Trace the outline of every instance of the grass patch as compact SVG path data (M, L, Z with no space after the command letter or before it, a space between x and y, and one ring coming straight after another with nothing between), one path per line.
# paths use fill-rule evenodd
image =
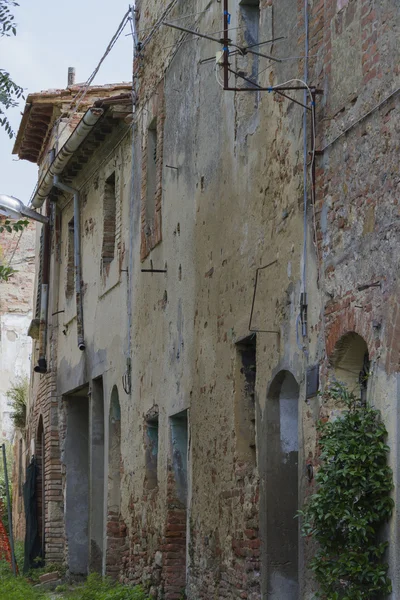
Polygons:
M6 561L0 561L0 600L43 600L49 598L42 590L32 587L25 578L20 576L14 579L10 566Z
M68 600L150 600L143 590L140 586L135 586L134 588L121 585L109 579L102 579L98 574L90 574L84 585L68 593L64 597Z
M84 585L77 587L71 591L67 591L67 586L58 586L57 593L62 592L60 599L69 600L150 600L146 594L140 586L130 587L124 586L109 579L102 579L98 574L91 574L88 578ZM5 562L0 562L0 600L50 600L49 593L35 587L24 576L13 577L9 564ZM50 572L49 568L45 569L37 569L36 572Z

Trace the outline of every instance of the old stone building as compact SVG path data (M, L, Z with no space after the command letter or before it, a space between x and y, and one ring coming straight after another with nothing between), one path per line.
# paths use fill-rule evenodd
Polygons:
M32 364L33 379L28 410L26 440L29 460L34 457L37 464L36 495L41 553L48 562L68 562L72 573L87 572L88 557L81 558L80 549L88 535L88 453L84 450L88 437L88 390L80 389L90 373L90 380L111 368L102 351L109 345L97 337L99 333L92 308L100 303L106 309L126 303L120 291L124 250L121 240L122 218L121 212L122 196L127 188L119 174L115 176L116 165L127 164L130 177L129 127L123 120L132 110L126 107L126 98L131 103L130 86L125 84L90 88L79 107L72 102L80 88L72 84L66 90L54 90L29 95L14 150L21 158L39 163L39 183L33 195L33 205L49 217L49 226L38 227L36 250L37 273L35 291L35 313L28 332L35 341ZM88 245L81 243L80 277L75 276L75 263L79 254L74 233L74 219ZM101 239L103 247L99 257L98 272L93 270L94 251ZM107 186L109 207L98 206L98 197L103 201L103 191ZM79 375L71 377L72 361L78 363ZM121 159L121 142L128 143L128 150ZM115 316L112 310L111 317L102 316L101 321L110 322ZM93 374L86 362L92 353ZM109 329L105 327L102 334L110 342ZM67 191L55 186L55 177L59 178L58 186L67 186ZM110 302L116 289L120 300ZM81 280L86 282L81 290L78 285ZM72 472L68 484L65 473ZM94 217L93 202L99 213ZM78 424L73 426L74 412ZM77 186L71 197L72 184ZM65 370L64 364L69 364L71 370ZM60 164L59 168L53 173L54 166ZM124 318L120 309L117 317Z
M318 457L316 421L325 414L317 393L334 374L380 409L388 431L395 486L394 499L398 505L398 398L399 388L398 245L399 47L400 13L394 0L326 0L302 3L295 0L170 1L143 0L136 5L135 22L138 39L134 64L134 113L128 96L97 102L90 95L86 120L99 119L77 149L72 135L71 159L66 164L59 144L47 180L36 191L34 206L51 201L51 238L47 350L38 357L47 373L37 374L28 436L45 465L44 489L46 558L66 561L74 574L98 569L131 583L143 583L153 597L166 600L224 598L292 600L312 598L312 580L305 567L311 551L301 536L294 515L313 486L311 475ZM400 598L398 525L395 514L388 526L390 575L393 583L393 599ZM36 157L45 172L44 152L52 149L59 124L49 123ZM82 274L74 277L72 258L78 229ZM79 212L72 211L73 190L79 191Z

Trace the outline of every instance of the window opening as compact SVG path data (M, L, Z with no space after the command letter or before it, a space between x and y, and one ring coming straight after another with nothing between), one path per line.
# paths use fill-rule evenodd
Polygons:
M68 298L72 297L74 292L75 286L75 275L74 252L74 219L72 218L68 224L67 251L67 271L66 278L67 276L66 286L66 295Z
M157 118L154 118L148 129L147 140L147 182L146 205L147 236L152 233L154 222L155 206L157 186Z
M260 8L260 4L259 0L243 0L240 4L240 11L241 23L244 27L244 39L246 46L250 47L253 46L255 51L258 51L257 45L259 41ZM246 64L247 75L252 81L257 82L258 75L259 57L255 55L247 55L245 60ZM245 83L248 87L252 87L250 83Z
M173 597L178 589L183 592L186 586L186 575L188 544L187 510L188 496L188 450L189 446L188 429L188 416L186 410L171 417L170 418L171 448L171 463L173 480L168 492L167 501L167 537L172 534L176 551L167 555L165 561L166 576L165 583L165 597Z
M102 257L102 264L105 265L110 263L114 260L115 254L116 221L116 184L115 171L106 179L104 187L103 210L103 234Z
M158 477L157 473L158 467L158 456L159 434L159 427L158 418L154 418L146 421L145 436L145 449L146 471L146 487L150 490L156 488L158 484Z
M367 396L368 379L370 368L370 364L367 344L363 338L354 332L349 332L342 336L336 344L332 355L330 361L333 367L336 380L346 385L349 391L354 393L361 398L362 402L366 402Z
M240 456L245 460L256 463L256 422L255 399L256 373L256 336L252 335L245 339L240 341L236 346L237 353L236 362L236 374L235 421L235 426L237 438L237 449Z

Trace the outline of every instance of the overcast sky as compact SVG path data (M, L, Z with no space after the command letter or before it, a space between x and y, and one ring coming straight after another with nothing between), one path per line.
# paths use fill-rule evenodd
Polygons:
M14 81L25 88L25 94L51 89L66 87L68 66L76 67L76 83L86 81L97 65L129 6L129 0L114 0L110 3L103 0L70 0L66 3L59 0L19 0L20 6L14 10L18 25L16 38L0 38L1 67L9 71ZM0 127L0 192L16 196L27 203L30 197L37 178L37 166L27 161L20 161L11 154L14 140L10 140L4 130ZM130 31L129 24L104 63L94 82L98 84L115 83L131 80L132 60L132 40L130 35L126 36ZM18 128L24 103L22 101L20 107L7 113L15 132Z

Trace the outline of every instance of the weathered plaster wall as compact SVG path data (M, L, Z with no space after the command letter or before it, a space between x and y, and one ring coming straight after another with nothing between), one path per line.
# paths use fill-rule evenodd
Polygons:
M118 538L118 548L123 549L123 535L120 535L119 511L115 516L117 536L107 521L108 512L106 483L110 477L108 469L109 423L111 392L115 387L126 403L126 396L122 386L122 378L126 370L127 344L127 262L126 253L129 217L129 198L131 186L131 139L128 127L122 123L107 138L100 148L92 154L86 168L69 184L81 189L81 241L84 337L86 348L83 352L78 349L75 292L67 296L67 278L72 265L68 263L69 224L73 216L72 196L67 194L58 201L59 236L59 253L56 268L57 289L54 300L54 313L61 311L53 318L57 331L58 362L57 373L57 395L65 427L62 433L61 456L63 467L63 489L73 498L76 477L80 476L74 465L79 464L79 457L74 455L73 430L68 423L70 418L68 406L73 402L89 403L89 421L85 420L81 434L86 435L84 446L90 464L89 493L81 497L80 510L83 514L90 511L84 538L78 542L82 545L80 564L69 559L75 553L67 540L74 539L79 528L78 513L72 515L66 523L66 560L73 572L82 569L84 553L90 569L111 572L114 564L119 568L120 563L115 556L106 561L106 549L111 539ZM114 259L108 264L102 263L103 229L109 226L109 218L103 214L105 186L112 173L115 173L115 189L116 211ZM82 397L73 395L77 391Z
M372 368L367 397L381 409L388 429L396 485L398 478L397 416L399 336L397 300L398 140L397 95L365 118L370 110L398 87L398 50L395 42L400 20L393 0L329 0L310 4L310 82L325 92L317 97L316 142L320 151L349 126L355 126L316 157L316 187L313 207L308 177L308 210L304 222L303 173L303 108L273 94L224 92L217 81L212 63L199 63L221 47L217 43L189 38L164 26L156 32L137 61L138 97L133 132L115 151L111 135L72 184L81 188L85 354L77 349L74 301L66 299L68 223L73 215L70 196L59 202L61 230L53 267L57 290L52 305L51 327L57 346L57 389L48 422L60 431L63 468L69 441L65 399L78 389L89 399L88 452L92 473L89 508L101 483L101 460L94 466L94 445L104 452L103 511L88 524L90 541L99 549L103 520L103 544L95 564L127 581L144 583L153 598L177 600L185 586L189 600L242 597L251 600L277 596L274 576L291 596L311 600L314 588L304 565L313 550L290 530L291 556L274 557L281 531L293 520L280 509L288 494L300 504L314 486L307 478L306 464L318 466L316 419L330 416L317 397L305 401L306 366L320 365L322 384L332 371L328 360L342 334L355 330L367 342ZM232 66L260 74L260 84L270 85L302 76L304 46L304 5L294 0L260 2L259 39L287 36L268 51L286 60L280 63L231 56ZM280 447L282 464L290 463L289 481L279 481L279 466L271 460L271 447L285 436L284 411L277 418L276 404L286 399L286 375L297 392L297 478L295 474L296 453ZM117 254L104 275L101 260L104 184L115 168L118 203ZM220 30L223 18L220 1L177 2L168 19L186 17L185 24L211 33ZM243 400L251 408L240 347L256 342L254 403L255 449L240 417ZM157 172L154 229L147 221L147 130L155 118L163 123L154 157ZM394 585L393 600L400 597L396 519L388 526L390 567ZM146 32L165 8L163 2L141 0L138 29ZM242 9L231 2L231 38L241 43L247 40ZM303 340L298 319L305 270L308 305L308 335ZM265 330L250 338L249 323L256 269L262 266L254 309L253 329ZM132 361L130 395L121 386L128 356ZM157 424L157 461L153 442L150 466L148 426ZM110 402L117 389L119 420L110 413ZM114 506L113 484L120 479L120 508ZM291 440L296 440L296 411L290 412ZM55 380L47 376L48 394L53 395ZM142 268L167 270L163 273L142 272ZM57 507L61 508L62 487L59 483ZM134 157L131 180L131 149Z
M296 334L303 266L303 113L302 108L269 93L223 93L215 78L213 63L199 64L220 47L208 41L191 39L178 47L182 34L162 27L146 47L139 71L133 228L133 312L132 401L122 439L124 470L122 506L130 538L130 550L124 570L127 579L149 583L154 597L174 597L173 577L186 567L188 598L266 597L269 584L267 531L269 391L276 375L287 369L299 384L298 429L299 446L298 491L299 504L312 487L306 476L306 463L318 463L315 423L321 413L318 399L305 400L305 366L321 362L326 372L327 360L341 334L355 330L367 340L374 373L369 385L369 395L381 408L390 433L393 467L397 462L396 422L397 358L395 292L396 160L396 98L317 159L316 213L310 203L306 222L308 318L307 357L300 348ZM398 65L395 43L398 18L392 1L376 3L354 1L310 3L310 82L325 91L317 100L317 149L322 147L397 87ZM153 249L142 266L167 269L167 275L140 273L140 239L138 227L145 147L142 143L152 94L162 80L165 106L163 153L162 242ZM280 333L257 333L257 466L239 458L239 429L235 423L236 341L247 335L256 267L276 261L260 278L253 325ZM172 542L168 506L173 477L169 417L187 408L190 415L189 486L187 510L187 564ZM303 3L283 0L261 3L259 39L287 36L269 50L278 57L301 57L304 53ZM188 15L184 25L211 33L222 27L220 2L177 2L169 20ZM144 422L153 405L159 410L158 486L149 493L145 486ZM304 61L294 58L272 66L260 59L260 84L268 85L303 76ZM312 586L303 566L311 550L299 541L299 571L300 597L311 598ZM140 2L139 30L148 28L164 8L155 2ZM242 40L240 8L231 2L231 38ZM392 574L396 572L397 541L394 518L390 529ZM383 287L357 292L357 285L380 280ZM255 66L231 56L231 63L247 70ZM176 552L175 569L169 569L170 552ZM182 542L183 526L173 534Z
M397 295L398 249L396 239L398 224L398 185L399 179L398 156L398 94L375 108L399 87L399 48L397 42L400 24L400 13L393 1L373 2L351 0L342 3L329 2L313 7L312 43L316 56L312 63L313 80L326 92L318 108L317 131L319 148L327 147L317 161L316 221L320 262L320 274L325 306L324 317L327 352L330 356L339 338L348 331L354 331L361 335L368 345L372 376L368 384L368 399L380 410L389 433L390 459L397 490L399 449L398 444L398 362ZM399 554L396 512L388 528L390 545L389 559L393 588L392 598L400 598L400 586L398 574ZM334 139L349 127L349 132ZM396 491L394 498L397 505L399 499Z
M193 40L183 44L166 69L164 81L165 117L163 158L162 242L149 255L155 268L167 268L167 275L140 274L138 238L134 228L134 254L135 258L133 324L133 409L129 445L122 448L125 470L134 475L126 482L125 497L131 496L130 506L124 504L131 541L127 579L150 581L155 595L163 588L168 599L171 573L165 565L171 551L168 497L171 475L170 416L189 408L190 431L187 548L187 590L189 598L230 597L242 594L251 599L262 597L260 553L259 502L267 484L266 463L267 391L274 375L284 368L293 372L303 392L303 355L296 343L296 322L299 306L303 230L302 147L302 109L267 95L236 95L222 91L215 78L213 64L199 64L199 60L212 55L218 47L211 42ZM240 425L235 420L235 390L238 386L236 341L249 334L248 328L256 267L277 261L261 280L253 325L280 333L257 334L257 464L240 456ZM142 436L144 418L153 404L159 406L159 439L158 488L151 493L142 492L145 470ZM180 35L163 28L146 51L138 89L150 91L164 71L167 49ZM217 31L222 21L220 3L179 3L174 18L208 9L204 15L193 19L201 31ZM297 75L299 69L286 67L280 72L263 74L263 83ZM299 403L300 453L304 457L304 431L310 418ZM271 10L262 11L260 38L271 38ZM139 28L147 27L148 12L155 6L142 3ZM310 327L314 326L319 314L319 298L309 308ZM141 110L146 111L146 93L139 99L138 130L142 136ZM297 35L289 44L288 54L299 55ZM236 10L232 10L231 26L234 32L240 18ZM177 554L176 573L186 568ZM315 341L311 341L310 360L315 360ZM309 266L310 280L316 275L312 260ZM142 178L136 162L136 178ZM149 268L148 258L142 265ZM138 147L136 157L144 150Z

